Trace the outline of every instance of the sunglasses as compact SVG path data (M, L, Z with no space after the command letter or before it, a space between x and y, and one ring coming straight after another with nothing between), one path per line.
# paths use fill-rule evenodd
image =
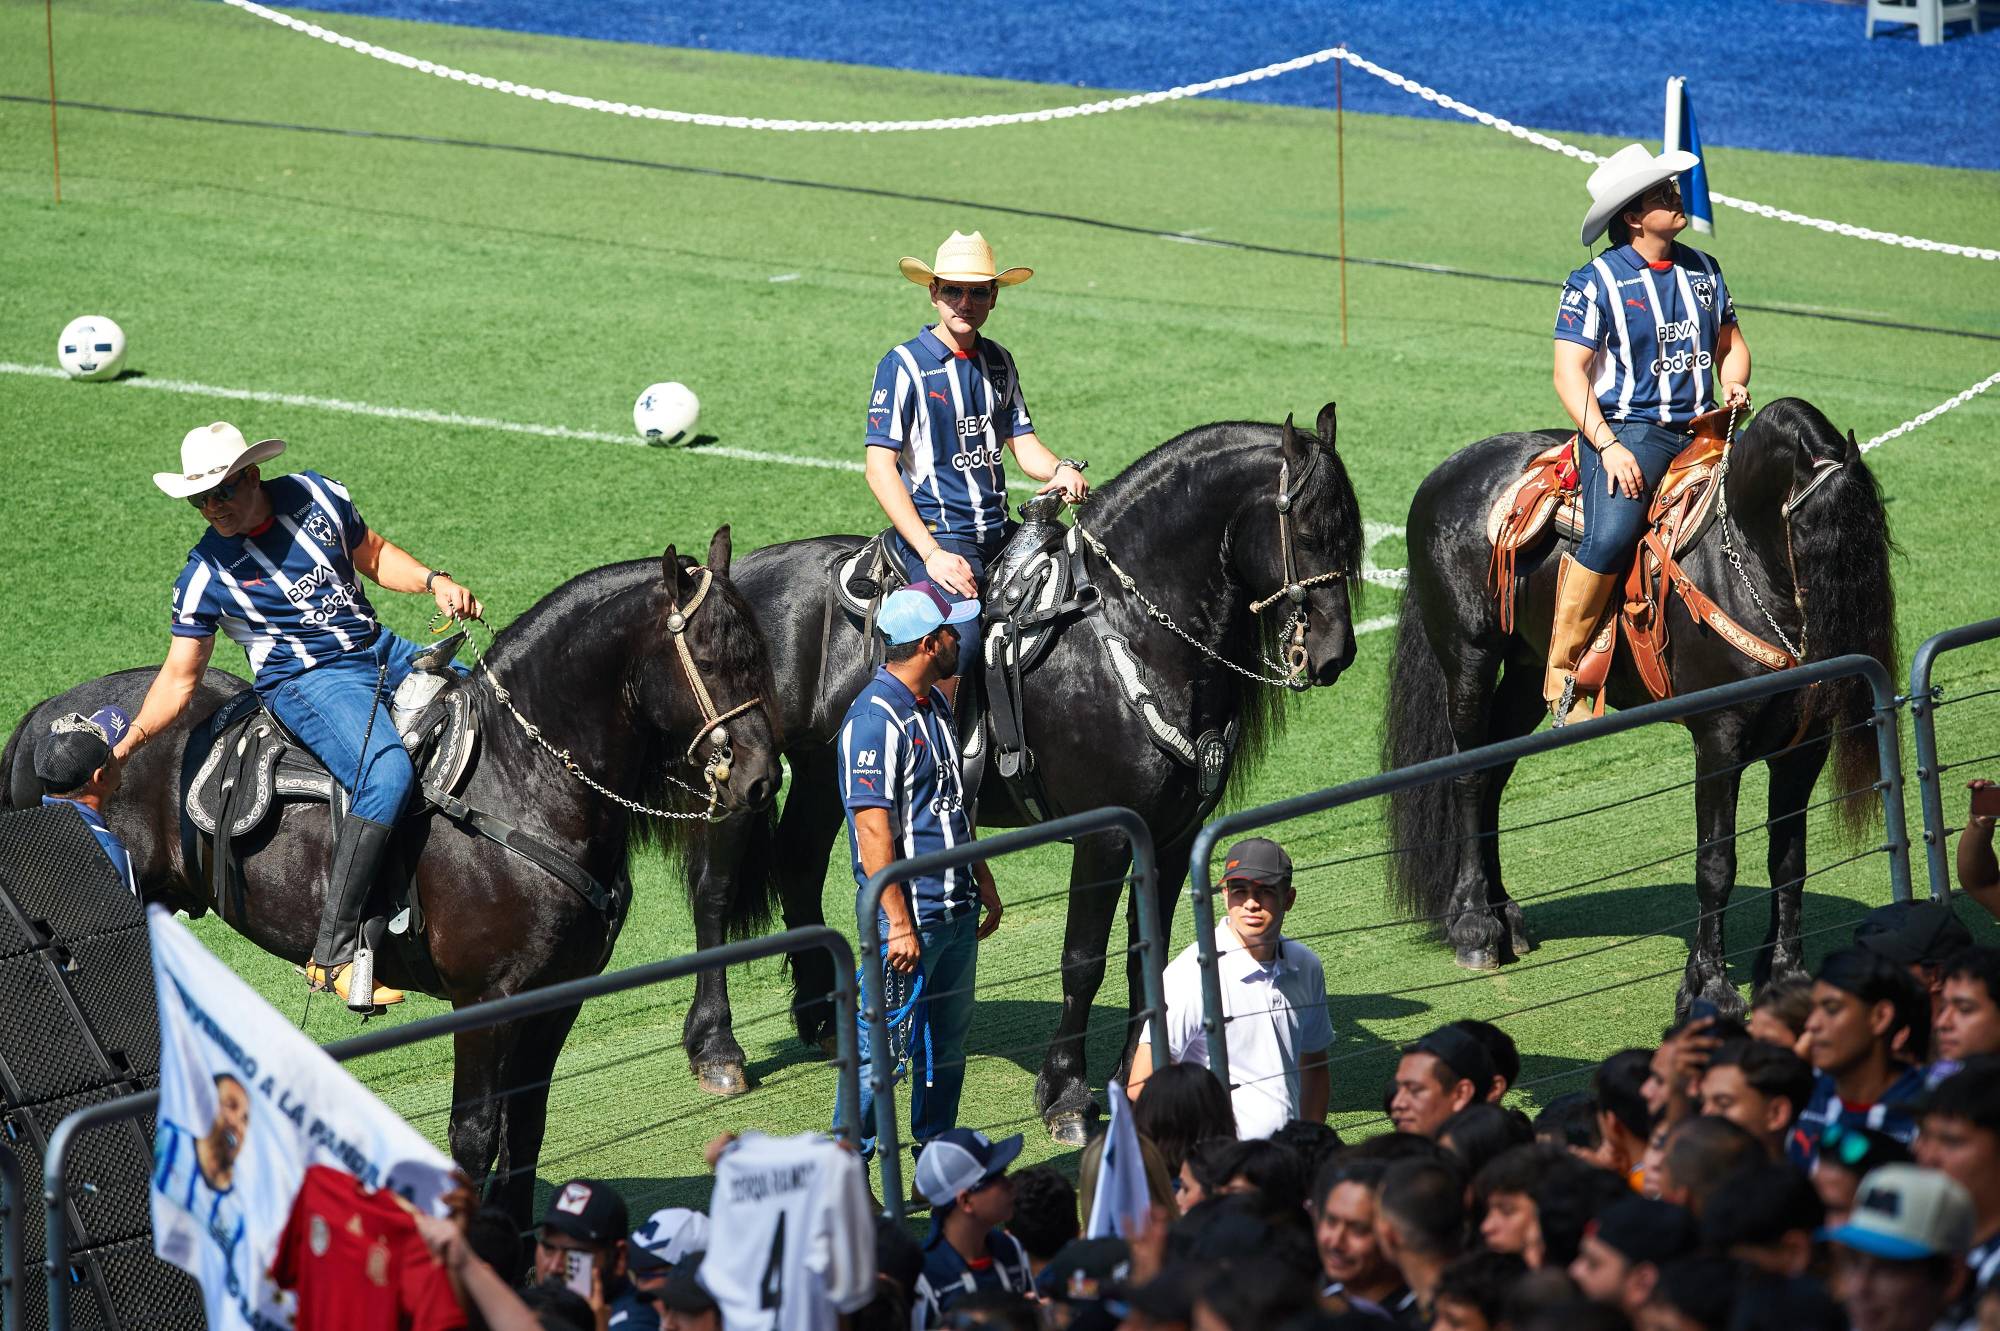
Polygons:
M1836 1119L1822 1130L1819 1141L1819 1152L1822 1158L1830 1156L1844 1166L1853 1169L1864 1161L1875 1147L1865 1132L1848 1127Z
M939 297L952 303L966 298L975 302L990 302L997 294L997 285L968 286L957 284L939 284Z
M1681 200L1681 191L1676 183L1668 183L1647 192L1642 198L1642 203L1662 207L1670 207L1678 205Z
M227 503L234 497L242 482L241 478L226 482L194 495L187 496L188 502L198 510L203 510L212 504Z

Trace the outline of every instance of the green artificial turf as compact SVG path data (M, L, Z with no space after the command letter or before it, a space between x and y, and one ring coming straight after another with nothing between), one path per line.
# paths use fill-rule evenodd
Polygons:
M1338 244L1333 115L1294 108L1203 101L1042 125L927 135L780 135L635 122L506 97L386 66L208 4L67 0L57 17L58 86L70 102L551 150L537 153L63 109L63 203L52 202L46 107L0 101L0 361L45 366L69 316L105 312L126 327L138 380L95 386L0 372L0 710L10 717L81 678L160 658L167 590L199 528L149 484L188 428L219 417L293 442L284 462L346 481L373 526L474 586L502 623L577 571L734 529L737 548L881 523L859 477L836 471L191 394L179 382L622 434L641 386L679 378L703 397L703 428L721 447L855 461L872 365L927 309L893 261L974 226L1037 279L1007 293L988 330L1016 353L1042 438L1106 475L1196 423L1340 408L1340 445L1369 520L1394 526L1427 469L1466 441L1560 421L1547 376L1556 284L1585 254L1573 241L1587 168L1473 125L1372 116L1346 117L1347 340L1337 266L1326 259L1158 238L1119 226L1331 255ZM1358 929L1388 920L1378 809L1358 806L1280 829L1303 866L1293 933L1314 937L1336 998L1335 1122L1374 1132L1390 1045L1453 1016L1502 1014L1525 1052L1525 1105L1585 1084L1579 1072L1615 1048L1656 1037L1681 966L1692 915L1692 752L1683 734L1661 731L1558 753L1522 766L1504 812L1510 827L1601 804L1604 812L1509 834L1508 878L1544 945L1528 965L1470 976L1416 928ZM701 1195L698 1142L725 1126L794 1131L826 1122L831 1075L786 1037L786 979L773 961L731 975L735 1013L758 1089L729 1103L696 1092L677 1045L691 982L591 1004L569 1045L554 1094L542 1176L628 1179L635 1209ZM567 91L691 109L812 118L902 118L1063 105L1078 90L341 17L332 26L415 54ZM1863 242L1725 211L1712 243L1740 304L2000 335L1993 266ZM1999 404L1986 397L1870 455L1891 506L1904 656L1929 632L1991 612L1984 548ZM1759 400L1802 395L1866 439L1992 373L2000 342L1743 308ZM994 866L1014 909L984 952L982 977L1016 981L980 997L963 1122L1028 1127L1031 1161L1054 1151L1030 1119L1032 1075L1054 1020L1065 861L1052 849ZM1960 242L2000 245L2000 182L1990 173L1717 149L1708 158L1718 188L1813 215ZM1272 799L1375 772L1389 636L1372 632L1338 687L1306 697L1239 805ZM638 902L613 964L681 954L693 947L677 870L649 854L634 865ZM449 1049L427 1045L359 1065L369 1083L440 1138L449 1097ZM1866 854L1811 879L1805 918L1814 957L1888 887L1882 856ZM0 94L45 90L40 5L0 0ZM1762 779L1746 779L1735 950L1763 935ZM209 919L197 931L288 1013L303 1007L298 977ZM1948 761L2000 750L1990 698L1940 715ZM1114 1060L1125 987L1114 967L1094 1013L1091 1069L1100 1081ZM1949 658L1939 678L1958 694L1992 685L2000 653ZM853 902L844 843L827 866L826 914L846 928ZM315 1002L306 1026L320 1040L354 1029L334 1003ZM1811 862L1824 868L1864 850L1816 827ZM392 626L420 632L427 604L382 596ZM1530 285L1367 264L1366 258L1533 280ZM1356 620L1393 615L1397 593L1373 587ZM1386 536L1370 552L1382 567L1401 564L1401 542ZM417 998L396 1020L440 1010Z

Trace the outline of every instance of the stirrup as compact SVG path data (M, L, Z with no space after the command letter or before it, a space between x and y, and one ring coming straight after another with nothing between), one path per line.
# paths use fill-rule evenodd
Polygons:
M312 991L334 993L352 1009L353 1005L350 995L356 966L353 962L341 963L330 968L324 967L311 960L302 970ZM363 1012L404 1002L406 996L404 992L384 985L372 983L372 974L368 976L371 992L366 1006L354 1010Z

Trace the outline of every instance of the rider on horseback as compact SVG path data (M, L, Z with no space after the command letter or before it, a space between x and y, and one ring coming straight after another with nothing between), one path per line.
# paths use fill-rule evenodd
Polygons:
M163 493L188 500L211 525L191 551L172 595L171 648L116 754L122 762L185 712L211 656L218 627L244 647L263 705L350 790L351 805L340 821L318 936L306 974L311 986L350 999L348 981L366 899L414 780L412 763L380 698L410 672L419 647L380 626L356 573L391 591L430 593L440 614L468 619L482 613L479 600L443 570L427 568L362 521L345 487L311 470L264 481L256 465L283 452L285 441L271 438L251 446L233 425L219 422L188 432L182 444L182 471L153 477ZM374 986L374 1005L401 1002L400 991Z
M961 600L978 598L985 567L998 555L1007 537L1007 489L1002 450L1010 447L1023 471L1074 504L1088 492L1082 460L1059 459L1039 440L1030 421L1013 358L1002 346L979 336L1002 288L1026 281L1034 270L1020 266L997 273L992 248L977 230L968 236L955 231L938 250L934 267L910 256L900 259L900 270L910 281L927 286L938 321L887 353L878 364L868 409L866 475L870 488L894 527L894 551L910 581L929 581ZM960 624L961 658L968 666L979 662L980 624L976 616ZM943 685L949 697L956 692L954 679Z
M1609 226L1612 247L1569 276L1562 293L1554 330L1554 384L1561 403L1578 427L1584 536L1575 553L1561 558L1543 694L1559 726L1591 715L1591 700L1575 696L1573 673L1590 644L1645 526L1653 491L1689 438L1689 423L1717 405L1747 408L1750 355L1716 260L1673 239L1688 225L1676 178L1699 162L1693 154L1676 150L1654 156L1632 143L1599 166L1587 181L1592 202L1581 227L1581 242L1588 245Z

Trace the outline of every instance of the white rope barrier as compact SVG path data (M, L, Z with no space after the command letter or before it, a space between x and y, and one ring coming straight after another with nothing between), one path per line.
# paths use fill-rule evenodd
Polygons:
M1033 111L915 120L871 121L822 121L688 112L576 95L466 71L356 39L249 0L224 0L239 10L299 33L413 71L527 99L631 118L710 127L810 133L892 133L993 127L1064 120L1184 100L1340 60L1414 96L1533 145L1594 165L1605 160L1602 155L1519 125L1458 100L1339 46L1227 76L1159 91ZM1931 240L1824 219L1722 194L1711 194L1713 200L1734 209L1827 232L1906 248L2000 262L2000 250Z
M1866 453L1930 422L1945 413L1968 402L2000 383L2000 372L1996 372L1978 383L1949 399L1861 445L1859 451Z

